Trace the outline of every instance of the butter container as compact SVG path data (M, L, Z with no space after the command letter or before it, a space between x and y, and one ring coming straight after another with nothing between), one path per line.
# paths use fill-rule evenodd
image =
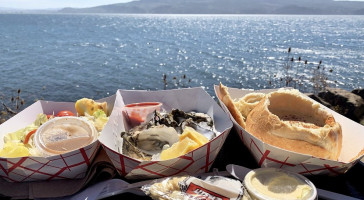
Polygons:
M318 199L317 190L313 183L305 177L299 174L284 170L275 168L260 168L251 171L245 176L244 180L244 184L249 193L253 199L262 200L270 199L271 200L313 200Z

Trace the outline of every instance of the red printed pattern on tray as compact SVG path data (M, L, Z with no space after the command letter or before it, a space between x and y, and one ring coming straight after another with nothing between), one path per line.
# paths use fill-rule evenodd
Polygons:
M92 159L96 156L97 150L100 146L99 142L97 145L90 145L77 151L63 155L58 156L54 159L46 160L46 163L44 158L30 157L22 157L17 160L17 162L11 162L7 159L0 158L0 177L10 182L36 181L43 180L70 179L83 178L86 174L86 170L89 166Z
M119 153L114 151L106 146L103 146L106 152L116 168L120 175L125 176L128 178L136 179L155 178L159 178L177 175L190 174L197 174L201 173L208 172L217 155L223 144L229 132L229 130L222 133L211 141L205 145L185 155L178 158L164 161L149 161L141 162L123 155ZM204 155L198 158L197 155ZM199 153L203 151L205 153Z
M281 168L295 172L304 175L311 175L328 173L333 174L341 174L345 172L345 169L349 166L343 165L345 166L341 166L335 165L331 166L330 163L325 163L323 159L322 166L314 165L310 165L310 163L303 163L295 164L288 162L289 158L284 156L274 158L269 156L270 150L262 151L256 143L254 138L240 130L239 135L241 139L246 145L251 153L254 154L258 163L262 167L269 162L269 167Z

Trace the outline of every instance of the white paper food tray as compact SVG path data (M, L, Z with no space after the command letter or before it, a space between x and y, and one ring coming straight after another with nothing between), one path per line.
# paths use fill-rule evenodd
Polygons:
M264 167L272 167L284 169L305 175L317 175L321 174L336 175L342 174L346 172L360 160L360 157L353 160L364 147L364 126L361 125L345 117L322 105L323 108L332 114L337 122L341 124L343 138L342 149L338 161L328 160L285 150L265 143L248 132L237 123L223 102L219 99L220 104L223 109L229 116L233 123L236 130L244 144L247 147L254 157L259 166ZM279 89L271 89L254 91L250 89L227 88L232 99L238 99L249 93L253 92L270 93ZM217 98L220 96L219 90L219 86L215 85L214 87Z
M100 145L99 141L95 141L87 146L64 154L43 158L45 157L32 157L4 158L0 157L0 177L9 182L16 182L35 181L61 179L75 179L84 177L89 166L95 156ZM7 121L0 125L0 148L2 148L4 144L3 137L7 134L16 131L29 125L34 122L38 114L42 113L47 114L56 114L60 111L67 110L77 113L75 109L75 102L57 102L40 100L34 103ZM116 95L101 99L96 102L108 102L108 113L111 113Z
M209 170L221 148L232 127L232 123L225 112L221 108L202 88L191 88L189 89L163 90L159 91L149 91L119 90L116 94L116 98L113 112L109 120L110 123L104 128L106 134L102 134L99 139L101 143L120 175L124 176L131 179L137 179L158 178L176 175L191 174L197 174L205 172ZM123 109L124 105L139 102L163 102L162 108L168 112L174 109L179 109L186 112L193 111L205 113L213 117L216 130L221 133L208 143L192 151L185 155L173 159L162 161L140 161L129 157L120 153L119 149L122 149L120 133L129 128L123 113Z

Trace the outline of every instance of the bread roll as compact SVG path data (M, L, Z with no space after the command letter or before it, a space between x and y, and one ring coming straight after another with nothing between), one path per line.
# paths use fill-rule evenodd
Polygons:
M237 101L234 102L234 104L245 119L246 119L248 115L255 107L265 95L266 94L261 93L257 93L253 92L254 93L250 93L244 96Z
M229 110L231 114L237 123L243 128L245 128L245 119L242 115L238 109L234 104L234 102L231 98L228 91L228 88L220 83L219 88L219 98L225 105Z
M281 90L283 89L267 94L249 114L246 121L246 125L245 129L251 134L255 136L264 142L283 149L326 159L337 160L340 154L342 143L342 133L340 124L337 123L332 115L319 106L320 105L301 93L297 90Z

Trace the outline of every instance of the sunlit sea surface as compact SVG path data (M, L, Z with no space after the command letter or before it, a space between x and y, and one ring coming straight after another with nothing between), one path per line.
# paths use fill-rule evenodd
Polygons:
M311 92L313 88L312 76L318 73L317 66L321 60L320 73L325 76L330 87L338 87L349 90L364 87L364 16L320 16L220 15L92 15L0 14L0 96L0 100L8 104L12 95L16 97L18 89L21 89L21 96L25 101L25 107L38 99L57 101L74 101L83 97L98 99L114 94L117 89L150 90L157 90L187 87L203 87L210 95L214 96L213 85L221 82L229 87L260 89L285 86L284 77L288 75L299 80L301 84L295 86L304 92ZM286 71L287 63L293 67ZM294 62L289 61L293 55ZM166 81L162 80L165 74ZM290 46L291 52L287 54Z

